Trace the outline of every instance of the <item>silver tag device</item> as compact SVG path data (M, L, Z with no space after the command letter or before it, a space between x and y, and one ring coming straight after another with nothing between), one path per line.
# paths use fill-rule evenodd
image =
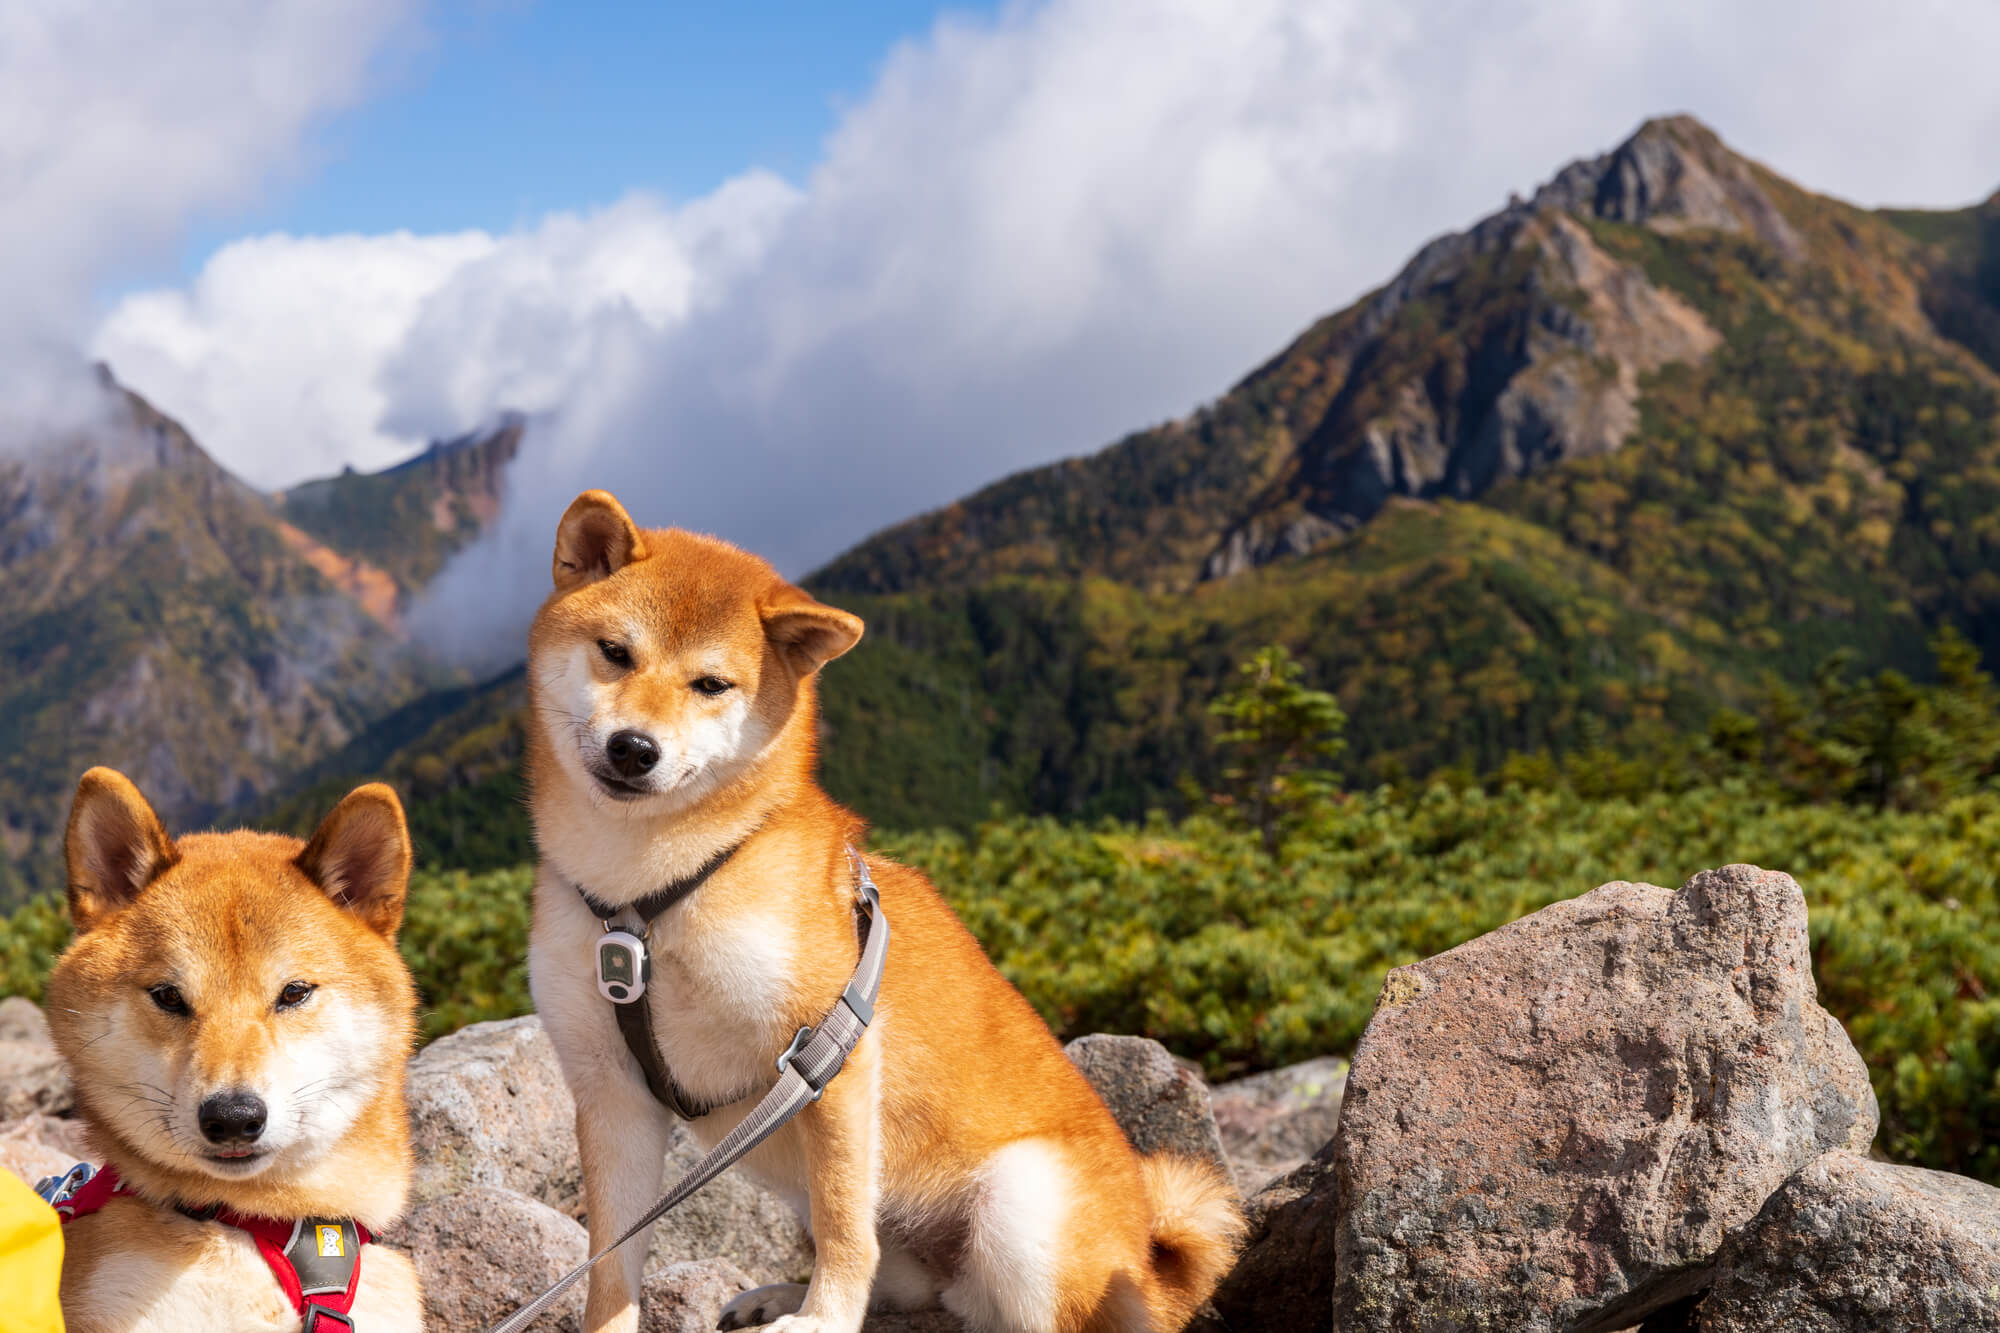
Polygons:
M644 995L650 978L650 958L642 937L622 928L608 928L596 944L597 988L605 998L617 1004L630 1003Z

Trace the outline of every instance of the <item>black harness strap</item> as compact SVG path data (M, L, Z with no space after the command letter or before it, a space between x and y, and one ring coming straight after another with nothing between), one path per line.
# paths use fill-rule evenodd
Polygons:
M660 1052L659 1044L655 1037L649 996L643 993L631 1001L613 1004L616 1020L627 1047L639 1064L651 1095L677 1117L691 1121L709 1113L717 1105L694 1101L675 1081ZM647 930L658 916L697 890L748 841L749 836L719 851L695 871L627 905L611 905L601 902L579 885L576 890L587 907L601 920L608 922L628 908L639 916Z

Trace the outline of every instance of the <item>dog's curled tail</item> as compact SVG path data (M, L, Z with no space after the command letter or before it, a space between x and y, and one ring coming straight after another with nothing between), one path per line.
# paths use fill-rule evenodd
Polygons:
M1246 1229L1236 1190L1220 1168L1204 1160L1164 1152L1140 1159L1151 1211L1152 1282L1146 1298L1154 1329L1179 1330L1195 1315L1231 1267Z

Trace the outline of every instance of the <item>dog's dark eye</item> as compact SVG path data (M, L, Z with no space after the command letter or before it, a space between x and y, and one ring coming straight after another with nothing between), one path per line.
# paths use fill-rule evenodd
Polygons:
M148 993L158 1008L167 1013L177 1016L188 1016L190 1009L178 988L170 984L163 984L149 988Z
M276 1008L280 1010L295 1008L304 1002L317 988L314 984L301 981L291 981L283 988L277 997Z
M597 644L603 657L610 663L621 668L629 668L631 664L630 652L626 647L609 641L599 640Z
M732 683L712 675L698 678L691 683L692 688L701 693L711 696L719 695L733 688Z

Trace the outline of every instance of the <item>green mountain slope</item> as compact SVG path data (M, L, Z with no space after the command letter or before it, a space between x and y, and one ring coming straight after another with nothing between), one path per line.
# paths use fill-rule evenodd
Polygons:
M993 802L1016 810L1131 814L1174 799L1181 774L1207 777L1210 699L1232 664L1266 641L1285 641L1349 712L1354 781L1497 763L1508 753L1642 739L1701 726L1718 705L1746 700L1766 672L1802 681L1832 648L1854 649L1862 665L1929 671L1926 634L1946 621L1963 627L1992 662L2000 639L2000 381L1979 331L1993 310L1994 205L1945 214L1872 213L1802 190L1683 117L1651 122L1610 153L1568 166L1531 198L1427 247L1379 291L1324 319L1207 408L1084 457L1018 474L871 538L811 576L810 587L869 619L869 637L826 674L827 782L876 821L904 827L978 819ZM435 722L423 747L443 744L451 726Z

